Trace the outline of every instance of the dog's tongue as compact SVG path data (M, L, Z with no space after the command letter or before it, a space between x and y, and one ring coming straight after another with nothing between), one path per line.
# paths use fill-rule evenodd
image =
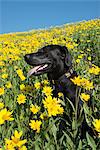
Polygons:
M47 67L47 64L43 65L40 65L33 68L28 72L28 76L30 76L34 73L38 71L42 70Z

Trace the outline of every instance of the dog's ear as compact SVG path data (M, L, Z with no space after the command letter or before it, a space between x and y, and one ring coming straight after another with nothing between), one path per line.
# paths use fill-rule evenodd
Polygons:
M65 63L67 67L71 67L72 65L72 59L70 53L69 54L68 50L66 46L62 46L61 51L62 49L62 53L64 57Z

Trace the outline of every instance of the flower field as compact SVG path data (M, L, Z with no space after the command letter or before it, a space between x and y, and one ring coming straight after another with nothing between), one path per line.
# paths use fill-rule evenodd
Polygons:
M99 84L100 62L99 55L100 57L99 48L100 19L94 19L96 20L85 21L77 23L71 24L66 24L60 27L48 28L50 29L33 30L29 32L24 32L4 34L0 34L0 150L66 150L99 150L100 138L100 89ZM24 55L28 53L35 52L42 47L51 44L55 44L62 45L67 47L72 56L73 66L74 70L76 70L78 77L71 79L74 84L81 87L81 90L79 91L77 99L80 97L83 103L80 113L79 117L77 117L77 109L79 108L73 106L73 104L69 105L69 100L65 104L64 99L62 92L58 94L58 98L52 96L53 87L51 87L46 75L46 74L36 77L33 76L29 78L27 74L30 68L24 60ZM69 114L70 109L73 109L72 117L69 116L70 121L66 120L66 129L63 134L58 140L59 128L59 121L63 117L63 113ZM86 133L86 137L82 139L80 131L81 125L83 118L82 110L84 110L86 119L88 126L93 129L93 135L89 135L89 133ZM86 104L91 100L91 108ZM86 90L90 91L87 95Z

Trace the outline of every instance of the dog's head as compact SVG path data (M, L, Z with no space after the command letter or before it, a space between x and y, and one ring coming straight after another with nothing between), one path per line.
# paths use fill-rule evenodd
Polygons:
M25 56L25 60L29 65L33 66L33 69L30 70L29 75L39 75L45 73L60 74L58 73L63 74L64 72L64 71L69 69L69 66L70 68L72 64L71 62L71 58L69 53L66 47L65 46L55 45L50 45L46 46L38 50L39 51L35 53L27 54Z

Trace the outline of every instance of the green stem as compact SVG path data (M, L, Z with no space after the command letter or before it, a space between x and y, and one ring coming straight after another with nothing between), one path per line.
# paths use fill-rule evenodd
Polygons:
M79 97L81 90L81 88L77 89L79 88L76 88L76 92L75 105L75 120L77 120L77 115L78 117L77 113L78 115L78 105L80 100Z

